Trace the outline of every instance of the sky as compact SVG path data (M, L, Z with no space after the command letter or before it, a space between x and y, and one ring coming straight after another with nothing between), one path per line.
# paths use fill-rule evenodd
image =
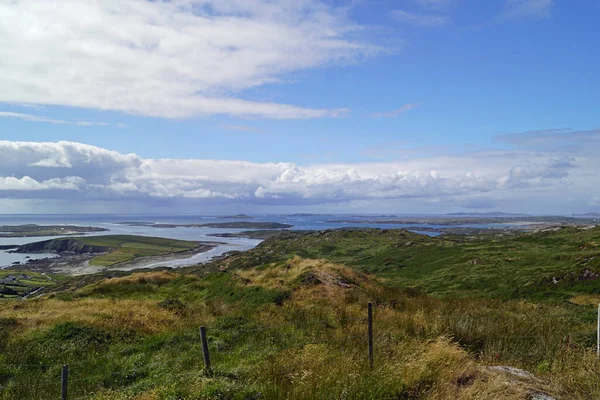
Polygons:
M0 213L180 213L191 214L318 212L373 213L522 212L540 214L600 213L600 50L600 2L593 0L115 0L0 0Z

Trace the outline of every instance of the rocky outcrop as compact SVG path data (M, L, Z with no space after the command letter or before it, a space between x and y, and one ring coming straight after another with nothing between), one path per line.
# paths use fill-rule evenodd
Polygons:
M106 253L112 250L112 248L104 246L91 245L80 242L75 238L65 238L61 239L54 239L38 242L26 244L18 247L14 252L19 253L48 253L52 252L59 253L89 254Z

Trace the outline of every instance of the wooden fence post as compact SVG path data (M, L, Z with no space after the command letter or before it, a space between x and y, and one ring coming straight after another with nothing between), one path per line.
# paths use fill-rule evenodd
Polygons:
M206 331L204 326L200 326L200 333L201 337L202 347L204 362L206 369L209 373L211 370L210 361L210 357L209 353L208 344L206 336Z
M598 324L596 330L596 357L600 358L600 304L598 304Z
M68 365L63 365L62 368L61 381L62 385L62 395L61 399L63 400L67 400L68 394L68 376L69 372Z
M368 343L369 359L369 363L370 369L373 369L373 316L372 303L368 303Z

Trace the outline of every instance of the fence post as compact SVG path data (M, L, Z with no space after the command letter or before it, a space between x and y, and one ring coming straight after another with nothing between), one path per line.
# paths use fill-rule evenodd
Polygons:
M596 357L600 358L600 304L598 304L598 325L596 329Z
M67 400L68 392L68 376L69 372L68 365L63 365L62 368L61 380L62 386L62 395L61 399L63 400Z
M201 337L202 347L204 362L206 369L209 373L211 370L210 361L210 357L209 353L208 344L206 336L206 331L204 326L200 326L200 333Z
M368 339L369 363L370 369L373 369L373 318L372 303L368 303Z

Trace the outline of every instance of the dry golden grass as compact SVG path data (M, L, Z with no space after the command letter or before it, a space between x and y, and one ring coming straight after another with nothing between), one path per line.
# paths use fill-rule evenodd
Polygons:
M592 305L597 306L600 302L600 295L587 294L585 295L579 295L575 296L568 300L571 301L569 302L579 305Z
M83 322L98 326L109 328L130 329L147 333L154 333L173 329L186 323L185 319L165 309L158 307L156 301L141 300L82 299L66 302L54 299L46 299L13 304L13 307L1 307L0 312L0 317L18 319L21 330L26 330L50 327L57 323L70 321Z
M163 271L159 271L155 272L151 272L137 273L124 277L105 279L91 286L102 285L116 285L139 284L146 284L163 285L181 276L175 273Z
M215 351L214 366L228 373L212 376L197 374L186 376L184 383L173 381L169 364L172 354L169 346L154 354L154 365L165 365L159 376L165 378L139 389L134 396L127 387L117 392L104 388L89 398L97 400L152 400L177 398L178 385L185 386L186 393L210 393L217 385L232 391L248 386L259 390L265 399L345 399L414 398L441 400L502 399L529 399L532 393L541 392L568 399L585 399L600 393L600 363L591 351L573 350L562 342L562 331L558 332L559 323L548 317L535 322L531 316L549 316L559 310L525 301L500 302L476 300L441 300L427 296L385 289L373 278L346 267L325 261L297 257L287 262L262 269L240 270L218 275L218 289L259 287L267 291L290 291L284 302L269 301L254 309L249 317L239 318L241 300L230 301L227 294L189 300L185 305L191 311L180 314L158 306L160 295L153 299L129 299L129 293L136 288L128 285L164 285L183 275L165 271L134 274L123 278L108 279L81 289L79 293L102 288L111 289L101 293L126 293L123 299L81 298L68 302L50 298L7 304L0 309L0 318L17 318L20 332L49 328L58 323L70 321L111 329L125 330L129 329L150 334L174 333L170 346L185 354L188 345L185 333L201 321L207 325L214 349L223 348L223 355ZM544 369L538 370L539 360L527 365L544 378L521 379L501 371L490 370L484 365L510 365L521 368L519 357L524 351L543 351L541 344L548 346L558 345L565 354L555 355L549 351L543 354ZM375 302L375 369L369 372L366 358L366 304L369 300ZM247 332L241 327L211 329L211 323L219 324L221 317L233 317L229 320L255 324ZM183 286L183 290L206 290L194 281L190 288ZM159 289L163 297L172 294L170 285ZM539 335L539 340L532 342L523 339L525 335ZM467 350L472 343L483 345L476 350ZM188 398L238 398L233 396L203 397ZM236 379L228 379L230 369ZM245 293L236 289L227 293Z

